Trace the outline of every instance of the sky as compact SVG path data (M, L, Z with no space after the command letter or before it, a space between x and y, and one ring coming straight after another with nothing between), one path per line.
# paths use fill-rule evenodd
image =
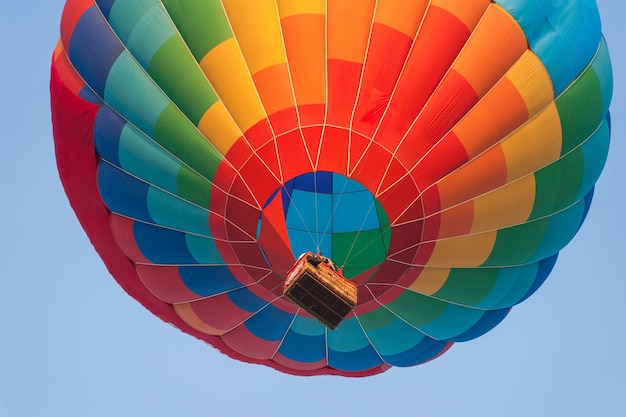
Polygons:
M622 416L626 394L626 358L622 352L626 341L626 275L622 263L626 255L626 222L624 218L626 167L626 69L626 3L622 0L598 0L598 4L613 64L612 141L607 164L598 183L589 215L575 239L563 250L549 279L530 299L515 307L506 319L492 331L475 340L454 345L450 351L435 361L413 368L396 368L370 378L294 377L263 366L246 364L230 359L209 346L160 321L126 294L108 273L73 214L56 171L49 103L49 73L51 57L58 36L63 0L0 1L0 185L0 300L0 417L230 415L318 416L322 414L406 416Z

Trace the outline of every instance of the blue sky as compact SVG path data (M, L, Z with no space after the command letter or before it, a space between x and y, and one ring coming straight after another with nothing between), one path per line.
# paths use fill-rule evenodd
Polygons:
M65 196L56 171L51 130L48 86L51 55L57 40L62 0L0 1L0 6L0 43L2 54L0 69L0 175L4 195L0 203L0 415L10 417L35 416L69 416L276 415L318 416L322 413L415 416L622 416L626 391L626 358L622 352L626 337L626 275L622 263L626 254L626 223L624 216L626 169L626 85L622 74L626 74L626 2L619 0L598 0L613 64L615 89L611 109L613 125L611 151L587 220L571 244L563 250L551 276L535 295L514 309L501 325L477 340L455 345L445 356L423 366L394 370L362 380L333 377L302 378L282 374L269 368L239 363L160 321L123 292L107 272L78 223Z

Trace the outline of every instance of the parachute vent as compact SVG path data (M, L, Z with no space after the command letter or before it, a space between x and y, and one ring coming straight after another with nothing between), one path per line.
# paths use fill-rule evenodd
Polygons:
M335 268L331 261L327 258L308 252L301 256L288 274L283 293L290 300L303 309L331 330L336 329L344 318L351 312L356 305L357 299L357 288L355 284L344 278L340 271Z

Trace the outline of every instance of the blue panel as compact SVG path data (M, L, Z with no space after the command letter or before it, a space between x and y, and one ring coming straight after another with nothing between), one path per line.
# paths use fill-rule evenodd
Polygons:
M94 127L94 139L96 150L100 157L110 162L115 165L120 166L119 155L119 143L121 132L127 122L105 105L100 107L95 120Z
M258 311L267 305L267 302L259 297L253 293L247 288L242 288L228 293L229 298L236 306L245 311L253 313Z
M492 329L502 321L510 311L508 307L507 309L489 310L485 311L484 315L479 319L477 323L464 333L450 339L452 342L461 342L471 340L483 335Z
M383 356L390 356L399 354L409 349L419 343L425 336L424 334L400 319L396 318L385 326L372 330L366 331L368 337L378 353Z
M186 286L193 292L203 297L206 297L218 294L241 287L242 285L232 274L227 266L187 266L178 268L181 277Z
M365 230L378 229L380 225L373 195L368 191L364 192L337 194L333 196L333 205L334 209L333 216L333 225L332 232L336 233L355 232L361 230Z
M291 360L299 362L312 363L323 360L326 356L326 344L324 335L313 336L309 336L290 330L286 335L278 351L282 355Z
M112 31L100 12L96 7L91 7L81 17L77 23L70 41L69 52L70 61L76 70L86 82L100 97L104 96L105 84L110 70L114 63L122 52L124 48Z
M270 304L252 316L243 323L250 332L259 338L268 341L280 341L285 335L293 319L293 315L277 308Z
M195 260L191 255L186 247L185 234L156 226L139 222L134 222L134 234L136 242L142 253L153 263L167 265L186 265L195 264Z
M552 270L555 264L558 257L558 254L553 255L553 256L540 261L536 277L531 287L527 293L520 302L526 299L534 293L545 281Z
M117 0L95 0L96 3L105 17L108 18L111 8L115 2Z
M458 336L464 333L470 329L480 320L483 315L483 310L473 309L457 305L448 304L443 312L434 320L430 323L420 326L420 329L429 336L439 340L452 341Z
M294 189L311 192L315 192L329 194L333 192L332 181L333 173L321 171L316 173L311 172L299 176L293 179L294 185Z
M350 352L341 352L329 349L328 354L328 361L330 366L339 370L356 372L357 371L362 371L374 368L383 364L383 362L381 358L371 346L367 346L359 350Z
M100 97L97 96L91 89L91 88L85 85L80 90L78 96L83 99L91 103L97 104L100 105L104 104Z
M153 222L147 208L147 197L149 186L115 167L105 162L101 162L98 166L97 177L98 186L100 194L107 208L113 212L121 214L127 217L149 222Z
M411 348L401 353L394 355L386 355L383 357L386 362L394 366L406 367L420 364L430 360L436 357L444 351L448 344L444 342L438 341L428 337L425 337L417 344Z
M352 192L369 191L362 185L356 181L339 174L335 174L333 177L333 193L339 194Z
M559 95L582 71L592 58L601 39L601 31L600 20L595 0L577 0L563 1L541 0L497 0L496 2L506 9L518 22L524 31L531 48L543 62L551 77L555 88L555 94Z
M490 293L480 302L475 307L488 309L503 308L510 307L520 302L532 285L535 280L538 268L538 263L533 263L519 267L511 267L501 268L496 282Z
M327 229L330 231L330 227L329 223L332 212L332 196L328 194L317 194L295 190L292 194L288 212L286 219L287 228L292 229L313 231L317 230L321 232Z

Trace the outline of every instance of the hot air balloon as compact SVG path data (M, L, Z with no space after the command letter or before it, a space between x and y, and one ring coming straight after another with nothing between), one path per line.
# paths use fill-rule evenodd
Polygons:
M61 23L61 36L53 56L51 80L52 123L59 174L72 207L97 252L122 288L156 316L238 360L265 365L290 374L364 376L431 361L456 343L480 337L502 321L512 307L533 294L549 275L559 253L580 229L608 153L612 83L611 67L595 1L487 0L67 0Z

